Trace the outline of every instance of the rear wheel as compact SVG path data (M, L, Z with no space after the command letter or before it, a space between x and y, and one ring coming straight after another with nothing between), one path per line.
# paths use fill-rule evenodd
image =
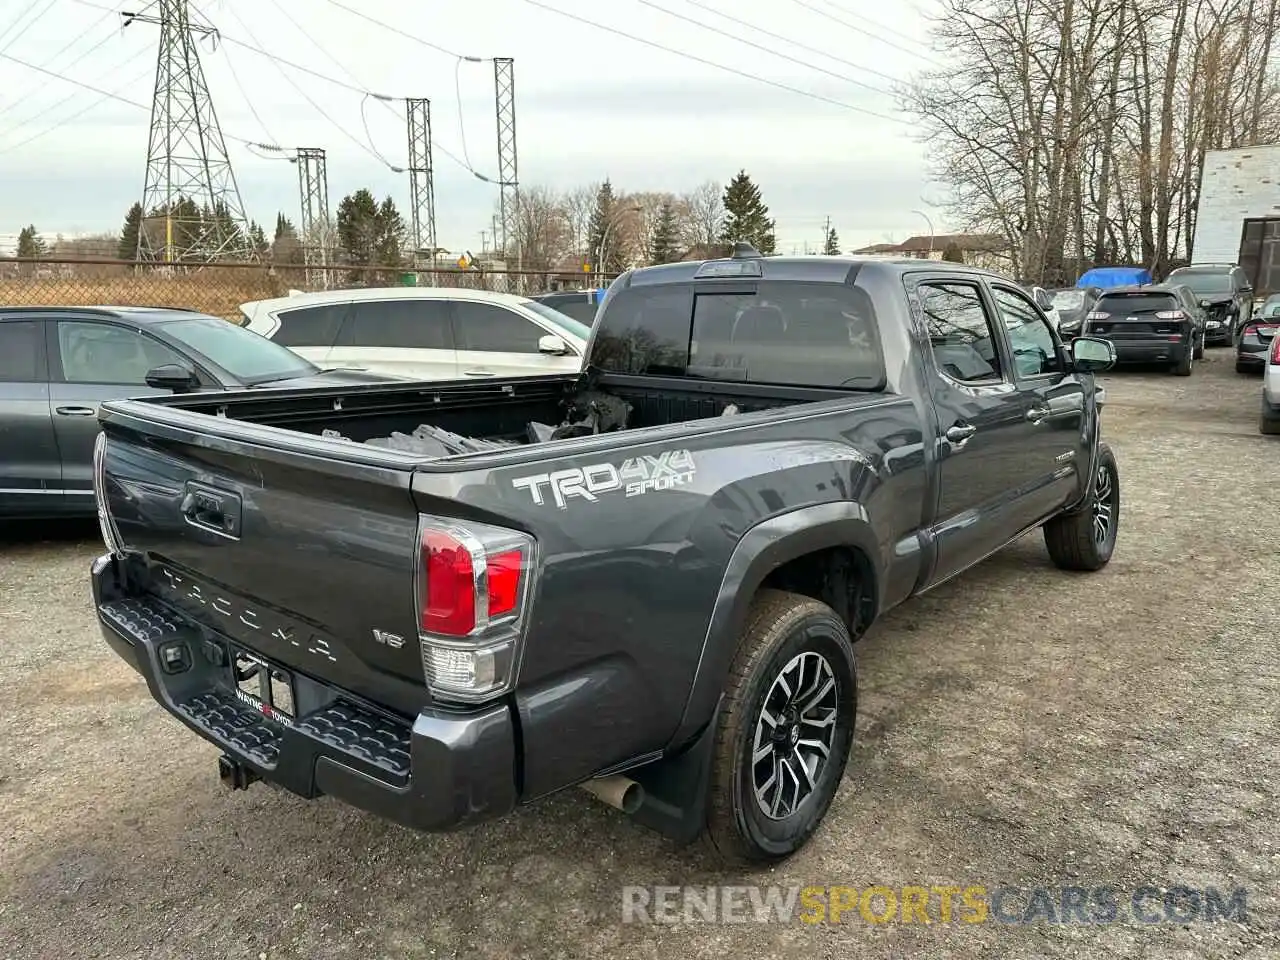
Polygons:
M1194 352L1194 359L1201 360L1204 358L1205 350L1205 339L1202 333Z
M724 705L718 717L707 814L707 842L721 859L737 863L778 861L792 854L807 842L823 819L841 782L852 740L856 706L856 673L850 633L838 615L827 605L799 594L764 589L754 600L727 680Z
M1069 514L1063 514L1049 521L1044 528L1046 547L1055 565L1062 569L1081 571L1097 571L1109 562L1117 542L1120 500L1118 469L1114 455L1107 444L1100 443L1089 500L1084 507Z
M1172 366L1171 370L1175 375L1182 376L1191 376L1193 365L1193 358L1195 351L1192 344L1188 344L1182 358Z

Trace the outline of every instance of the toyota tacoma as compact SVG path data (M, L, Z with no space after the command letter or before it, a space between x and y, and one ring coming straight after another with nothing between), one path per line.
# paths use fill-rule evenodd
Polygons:
M1103 568L1116 545L1120 491L1115 457L1099 436L1097 373L1115 362L1112 344L1084 336L1065 346L1028 294L1006 278L962 265L833 257L764 257L743 243L728 258L633 269L609 286L581 374L505 380L362 385L106 401L95 461L95 498L107 551L91 565L94 598L105 641L142 675L162 708L219 749L220 776L233 788L266 780L306 798L328 795L416 829L445 831L490 818L576 785L682 843L702 837L727 860L768 862L794 853L820 824L843 778L856 723L855 642L883 612L944 582L1036 527L1057 567L1079 571Z

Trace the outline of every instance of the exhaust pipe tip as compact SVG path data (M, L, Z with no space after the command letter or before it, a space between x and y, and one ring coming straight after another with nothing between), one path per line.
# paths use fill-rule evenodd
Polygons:
M582 789L606 804L626 814L631 815L637 812L643 803L645 794L643 787L635 781L623 776L617 775L589 780L580 785Z

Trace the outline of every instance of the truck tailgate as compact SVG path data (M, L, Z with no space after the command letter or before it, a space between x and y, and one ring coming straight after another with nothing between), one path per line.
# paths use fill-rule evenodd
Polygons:
M349 444L347 457L320 438L270 431L253 424L201 416L198 431L183 424L193 414L125 401L106 408L96 483L115 535L123 546L134 588L183 613L197 625L274 664L335 685L411 717L428 701L416 628L413 576L417 519L409 488L413 464L395 455Z

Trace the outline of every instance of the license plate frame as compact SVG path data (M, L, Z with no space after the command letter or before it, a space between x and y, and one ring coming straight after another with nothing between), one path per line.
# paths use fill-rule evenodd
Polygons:
M288 727L294 726L297 720L297 691L295 679L291 671L245 649L233 647L230 652L230 666L233 691L241 702L267 719Z

